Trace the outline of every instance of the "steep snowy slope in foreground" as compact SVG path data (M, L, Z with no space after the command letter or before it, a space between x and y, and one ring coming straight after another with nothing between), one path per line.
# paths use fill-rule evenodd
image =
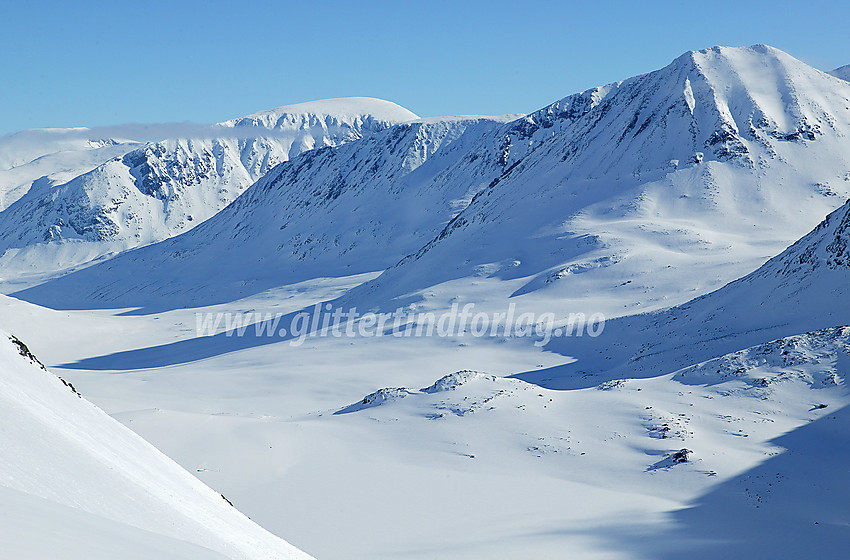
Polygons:
M47 372L20 341L0 332L0 489L3 519L0 529L4 551L15 558L139 558L260 560L275 559L306 559L310 557L256 525L213 491L147 443L75 393L74 388Z
M225 556L206 548L139 529L26 493L16 491L0 485L0 541L3 547L4 558L19 560L152 560L227 560Z
M197 127L198 137L171 139L148 144L101 164L91 171L57 187L33 189L0 214L0 274L4 279L62 271L105 254L161 240L188 230L218 212L275 165L310 149L338 145L367 136L397 123L417 119L416 115L391 102L368 98L347 98L326 100L281 107L208 127Z

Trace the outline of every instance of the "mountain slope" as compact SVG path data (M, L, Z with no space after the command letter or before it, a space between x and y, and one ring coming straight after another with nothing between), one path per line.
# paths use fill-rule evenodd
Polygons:
M574 387L625 376L644 377L682 367L778 338L850 323L849 293L850 275L850 200L845 205L833 212L812 231L752 273L708 294L667 310L622 318L606 323L603 335L595 339L585 338L579 341L566 339L554 340L546 348L575 358L574 362L548 370L535 371L519 374L520 378L552 387Z
M85 151L108 144L120 143L122 141L114 138L106 138L92 130L85 128L70 128L68 129L31 129L0 136L0 170L4 171L23 166L41 157L64 152L72 152Z
M0 137L0 212L32 190L41 191L66 182L93 169L111 158L118 157L140 146L140 142L111 138L104 138L87 129L38 129L24 131Z
M12 490L0 485L0 514L4 522L0 529L0 540L4 546L4 553L10 557L21 560L42 560L48 558L61 558L65 560L147 560L154 558L165 560L222 560L226 557L211 550L143 530L29 494Z
M167 140L148 144L106 162L91 171L55 188L32 190L0 214L0 269L6 279L33 273L50 273L64 270L106 254L161 240L183 232L212 216L232 201L248 186L277 164L305 151L318 147L338 145L379 131L393 124L418 118L413 114L393 103L367 98L353 98L307 103L273 109L210 127L206 137Z
M850 65L846 65L835 69L829 72L832 75L845 80L850 80Z
M850 327L840 327L789 337L730 354L683 370L673 377L691 386L725 387L729 393L760 392L760 397L769 399L780 392L791 393L793 384L808 383L811 387L809 413L826 413L793 430L788 430L768 443L776 450L763 462L712 488L688 506L673 513L671 527L660 533L653 531L651 540L639 532L622 544L630 550L642 550L648 557L667 559L679 558L683 555L706 560L721 557L794 557L843 558L850 522L845 505L850 497L846 468L850 425L846 378L850 364ZM739 414L726 409L718 411L718 417L733 423ZM830 393L843 396L839 402L828 403L820 399ZM785 414L795 407L786 403L773 410ZM807 406L804 397L798 405Z
M768 46L717 48L684 54L664 69L566 99L511 126L518 136L506 143L506 169L429 243L349 298L367 304L405 303L414 300L439 307L460 293L473 302L479 293L469 289L469 279L549 312L602 312L610 317L678 304L748 273L809 230L850 195L850 86Z
M750 272L802 235L850 195L850 108L850 85L767 46L743 48L718 48L686 53L661 70L571 96L526 117L485 130L466 130L445 157L439 154L413 173L352 149L329 150L299 158L255 186L232 211L176 242L150 248L24 296L54 292L55 298L34 300L59 305L141 305L162 298L220 301L252 290L230 290L236 284L268 287L321 276L378 270L396 264L378 279L354 291L346 301L354 306L392 308L413 302L428 308L443 309L457 296L502 304L507 297L523 297L515 301L549 311L554 299L562 311L602 312L610 317L679 304ZM178 271L206 269L219 253L241 264L220 277L183 277ZM163 271L143 283L133 278L141 268ZM390 206L377 193L390 191L394 201ZM59 298L59 294L80 294L76 302ZM367 174L357 167L365 163L375 168Z
M482 117L430 119L399 125L340 147L313 150L275 168L218 215L181 236L124 254L100 267L87 268L44 286L56 296L50 304L60 306L83 304L95 284L108 277L110 289L98 289L94 301L108 306L118 303L180 306L227 301L286 283L294 283L318 277L345 276L382 270L432 237L480 189L490 183L499 165L493 157L491 169L450 174L452 163L467 155L475 144L498 128L501 121ZM82 297L74 302L65 298L73 292ZM158 279L172 286L163 290Z
M161 549L168 558L292 559L309 557L253 523L223 499L146 442L76 394L73 387L50 374L19 340L2 333L0 339L0 445L4 451L0 461L0 493L15 506L11 512L6 504L2 509L12 518L4 521L4 549L20 551L20 557L33 557L56 545L66 528L49 524L71 520L71 527L80 528L94 538L94 543L80 542L78 536L64 540L62 557L87 557L90 551L103 558L104 550L116 552L121 557L139 557L140 552L157 553ZM32 517L38 514L41 525L35 528ZM22 532L8 533L9 527L16 527ZM28 542L37 534L38 542Z
M846 303L850 297L850 201L830 215L811 232L754 272L712 293L652 318L651 329L657 339L638 354L636 358L674 349L678 352L685 350L683 360L692 360L695 355L717 355L721 349L748 346L756 342L832 326L850 324L850 307ZM677 340L689 340L686 351ZM667 334L674 332L677 336L671 339Z

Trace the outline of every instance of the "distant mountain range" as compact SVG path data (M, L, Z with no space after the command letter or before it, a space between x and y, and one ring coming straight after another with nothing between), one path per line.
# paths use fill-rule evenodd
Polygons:
M218 212L276 165L315 147L336 146L418 117L393 103L367 98L350 98L286 106L208 127L195 127L193 131L202 137L174 139L140 145L112 139L96 141L56 133L53 146L48 142L44 148L58 151L0 173L21 183L2 186L8 206L0 216L0 269L5 279L19 275L60 272L99 257L157 241L182 233ZM26 185L33 175L78 158L71 173L91 165L94 158L115 156L60 185L70 173L55 171ZM35 131L6 139L12 153L19 144L29 145L31 136L50 136L50 132ZM23 154L9 164L28 159Z
M527 305L549 306L553 299L573 308L601 311L612 317L679 304L748 273L803 235L850 196L850 107L850 84L813 68L769 46L718 48L686 53L661 70L570 96L526 117L428 119L388 127L345 145L310 151L274 167L236 201L187 233L119 256L20 294L33 301L63 308L98 306L167 308L230 301L273 287L325 276L341 276L386 270L379 278L352 291L346 301L370 308L411 304L442 309L458 293L469 299L485 284L506 298L520 296ZM167 182L159 190L142 186L132 196L163 207L157 193L171 192ZM93 244L102 225L110 232L114 222L94 220L90 236ZM187 228L186 194L178 222L169 232ZM17 221L9 211L0 216L11 235ZM51 243L32 240L33 251Z

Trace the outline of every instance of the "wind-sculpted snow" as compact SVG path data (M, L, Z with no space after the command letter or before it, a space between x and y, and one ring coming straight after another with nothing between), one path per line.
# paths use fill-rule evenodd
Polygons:
M198 130L199 137L168 140L148 144L110 160L62 185L53 188L32 190L0 214L0 265L6 279L17 274L61 271L104 254L158 241L188 230L215 214L276 165L308 150L337 145L367 136L396 123L417 118L414 114L392 103L368 98L352 98L317 102L279 108Z
M850 327L834 327L804 334L791 336L745 349L680 370L673 378L681 383L714 385L740 379L744 384L740 390L755 390L762 395L781 384L797 382L807 385L813 389L834 388L842 384L847 372L841 371L837 361L840 354L850 354Z
M670 530L653 532L650 540L639 531L622 545L630 551L642 550L648 557L666 559L680 558L686 549L690 557L706 560L725 556L770 557L815 556L825 558L841 558L849 519L844 505L850 496L845 477L835 475L844 469L850 426L846 380L850 355L850 327L844 326L788 337L742 350L682 369L671 380L699 390L714 391L717 404L717 418L725 428L722 433L742 439L752 437L751 428L741 427L748 412L756 423L781 422L786 414L801 418L804 407L813 417L795 429L776 432L766 460L710 489L686 508L674 512ZM701 452L698 433L686 438L689 446ZM735 404L747 401L754 405L746 412ZM762 411L757 403L767 404Z
M839 476L846 438L847 328L794 336L717 358L714 354L694 365L660 361L646 371L621 371L609 380L588 370L577 390L558 390L504 376L527 367L551 376L546 367L567 361L555 354L512 342L401 338L319 339L299 347L275 343L160 369L150 362L124 366L116 359L103 371L66 369L60 373L86 396L114 410L115 417L157 445L263 525L323 558L395 558L407 547L412 558L509 556L520 557L631 558L649 548L648 558L674 558L679 542L696 534L723 542L728 532L705 527L725 527L728 515L711 515L712 505L685 531L667 523L687 519L682 508L712 500L716 489L732 490L724 503L741 524L763 529L734 533L750 551L773 546L776 534L758 520L761 513L807 523L846 519L846 485ZM31 326L33 346L49 365L134 347L191 336L194 309L138 318L91 312L59 313L5 298L3 316ZM784 441L803 441L814 425L844 430L817 434L821 450L812 454ZM841 533L808 543L815 550L837 549L847 539ZM695 557L714 558L701 542L689 545ZM280 294L268 304L304 306ZM790 527L782 536L791 545L800 532ZM789 469L786 461L793 457L799 469ZM608 348L627 339L607 339ZM57 383L70 399L82 400ZM239 305L261 306L260 298ZM415 503L417 514L410 522L410 506Z
M441 419L448 413L458 416L463 416L478 411L493 410L496 404L501 404L515 395L533 391L535 387L517 379L503 378L471 370L462 370L444 376L431 385L418 391L406 388L383 388L364 397L362 401L350 405L337 411L336 415L358 412L384 405L389 405L401 399L408 397L420 407L430 411L420 415L430 419Z
M244 560L309 558L308 556L254 524L217 494L125 427L79 396L72 385L50 374L21 341L0 332L0 448L0 492L4 497L4 526L18 527L20 533L3 535L3 547L17 558L53 557L72 558L142 558L144 554L173 558L227 558ZM67 524L85 533L61 538ZM19 509L9 513L5 506L10 497ZM36 514L41 520L37 526L27 526Z
M409 396L419 398L454 391L471 383L477 386L485 385L496 388L496 397L506 394L510 391L504 388L528 390L531 387L522 381L500 378L480 372L469 370L462 370L444 376L431 385L418 391L406 388L383 388L367 395L360 401L339 410L334 414L346 414L360 411L390 403ZM463 404L456 403L449 407L446 400L441 400L435 407L441 410L450 410L454 413L460 415L472 412L480 408L485 404L493 400L493 396L484 398L482 402L470 401L468 396L462 395L455 400L460 400Z
M471 381L480 380L495 381L494 377L481 372L469 370L463 370L446 375L430 386L421 390L423 393L436 393L450 391L454 390Z
M361 401L352 404L336 412L336 414L344 414L354 412L358 412L367 409L372 408L397 399L404 398L411 392L404 388L382 388L364 397Z
M499 472L498 487L524 486L537 475L551 482L550 492L557 492L556 480L589 484L598 490L583 498L584 522L594 524L593 535L603 535L592 551L628 551L623 557L679 558L689 542L696 558L718 558L716 550L770 550L779 558L784 547L821 550L826 558L839 558L846 536L848 487L845 478L819 466L823 461L835 469L846 460L848 390L845 383L850 347L850 327L836 327L775 340L674 371L659 367L651 378L618 380L578 390L549 390L517 380L467 371L453 373L436 382L446 390L405 390L405 399L387 399L378 406L351 414L314 417L309 421L327 431L330 425L345 424L347 435L356 426L369 426L370 435L381 444L364 448L352 443L358 454L377 453L392 440L394 453L414 453L428 448L428 462L444 458L433 479L458 476L458 471L471 471L476 478ZM638 495L671 498L661 518L633 514L652 508ZM612 512L601 514L603 491L617 491L620 511L629 511L625 519ZM810 455L795 445L818 424L829 428L820 432ZM571 532L563 541L538 535L534 542L550 540L550 547L561 552L583 531ZM842 528L834 531L806 531L817 522ZM730 514L737 524L762 530L729 531ZM557 512L523 514L541 522ZM782 536L768 529L772 524L788 527ZM811 468L824 475L812 480ZM576 508L560 507L561 516ZM550 501L542 499L537 507L546 508ZM461 497L474 492L453 490ZM722 508L726 515L710 515Z

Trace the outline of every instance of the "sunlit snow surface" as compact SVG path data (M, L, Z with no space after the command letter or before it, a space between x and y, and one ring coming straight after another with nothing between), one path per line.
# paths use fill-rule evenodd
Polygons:
M4 554L17 558L98 558L135 557L255 559L260 557L285 559L308 558L293 547L271 535L233 508L221 495L208 488L131 431L82 398L72 384L50 374L21 341L0 332L0 449L0 487Z
M847 390L850 312L847 307L850 173L850 85L767 46L689 52L662 70L571 96L526 117L425 119L391 126L335 148L312 150L274 168L225 209L183 234L0 299L0 326L22 338L49 367L120 422L144 437L265 528L321 559L375 558L844 558L850 537ZM437 313L468 301L491 313L512 304L537 313L603 312L609 319L601 336L557 338L541 349L525 337L310 337L300 347L271 336L197 336L196 312L293 314L322 302L384 312L403 305ZM23 284L6 282L3 291L13 293ZM275 121L274 111L255 117Z

